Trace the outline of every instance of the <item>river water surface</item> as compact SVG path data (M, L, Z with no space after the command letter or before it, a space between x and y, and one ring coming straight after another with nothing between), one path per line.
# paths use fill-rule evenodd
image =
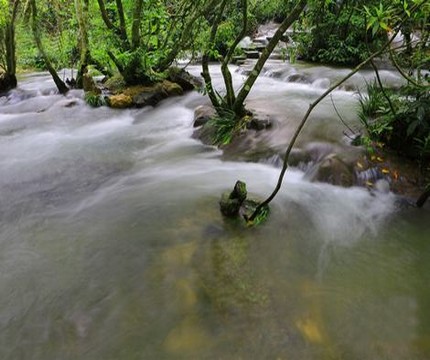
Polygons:
M372 194L361 188L343 188L305 181L300 170L289 169L282 191L274 201L269 221L260 227L247 229L224 220L217 209L220 195L240 179L246 182L250 193L263 197L274 188L279 170L269 164L222 161L220 151L191 138L194 107L208 101L196 92L164 101L155 108L118 111L106 108L91 109L83 102L81 93L73 91L65 97L56 95L46 73L24 77L19 89L0 99L0 359L11 359L419 359L430 359L430 234L429 209L398 209L394 194ZM290 83L285 75L297 70L278 63L268 70L266 77L259 78L248 105L276 116L281 125L269 135L276 144L287 143L291 129L309 105L343 70L304 66L297 68L311 79L308 83ZM320 140L342 143L344 127L336 116L329 99L315 113L301 141ZM355 128L359 126L355 113L358 98L354 92L370 74L362 73L350 86L335 92L333 98L345 121ZM399 81L395 74L385 72L386 81Z

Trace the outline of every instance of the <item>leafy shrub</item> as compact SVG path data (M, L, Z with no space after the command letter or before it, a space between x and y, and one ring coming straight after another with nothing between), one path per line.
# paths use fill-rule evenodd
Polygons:
M367 86L368 94L361 97L359 115L369 134L372 139L386 143L389 147L402 153L410 157L420 159L426 162L430 157L430 95L426 86L407 86L403 87L397 92L385 90L385 96L377 84L371 84ZM386 97L387 95L388 96L394 109L394 113Z
M208 125L209 127L213 128L213 132L212 141L214 145L226 145L230 143L235 135L239 133L246 128L246 123L249 117L245 116L243 119L238 119L233 111L227 109L223 111L222 115L218 115L209 120Z
M87 92L86 91L84 100L85 98L86 103L92 107L98 107L106 105L106 103L104 99L101 95L96 94L92 92Z
M303 59L318 62L342 65L356 65L368 57L369 51L366 44L366 25L364 16L354 9L345 9L340 12L332 8L322 9L311 9L307 15L305 22L305 26L309 31L301 32L293 35L293 39L298 43L298 55ZM377 45L382 38L375 38L369 37L369 44L371 48Z
M275 0L269 0L261 1L256 0L251 8L251 12L259 24L264 23L273 20L277 22L282 22L288 13L288 8L283 1Z
M121 74L127 84L131 85L142 84L150 84L163 78L162 74L157 73L153 70L157 63L157 56L155 52L149 52L142 49L134 51L124 52L118 56L118 60L121 64L122 68Z

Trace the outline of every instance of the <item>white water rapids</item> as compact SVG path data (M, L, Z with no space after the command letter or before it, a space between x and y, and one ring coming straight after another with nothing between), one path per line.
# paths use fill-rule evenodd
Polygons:
M275 358L310 359L344 358L349 359L424 359L430 356L428 341L430 337L429 244L428 209L399 211L393 194L372 194L361 188L343 188L305 181L300 170L289 169L283 188L273 203L269 221L261 227L248 230L224 220L218 211L218 199L240 179L246 182L250 193L264 198L276 185L279 169L267 164L222 161L220 151L191 138L194 107L208 100L196 92L166 100L154 108L120 110L87 107L79 91L73 91L65 97L52 93L53 86L47 74L24 77L19 89L0 99L0 359L252 359ZM344 70L298 65L295 69L277 62L266 75L298 71L316 79L306 83L292 83L282 76L260 78L248 102L249 106L275 115L282 125L267 136L274 144L284 145L310 101ZM337 118L329 98L316 111L298 146L314 139L342 143L343 125ZM353 128L360 127L354 111L358 98L353 90L342 89L332 94L338 109ZM363 72L351 86L363 86ZM398 79L395 74L386 72L386 78ZM216 85L221 82L214 67ZM240 81L241 75L235 72L235 80Z

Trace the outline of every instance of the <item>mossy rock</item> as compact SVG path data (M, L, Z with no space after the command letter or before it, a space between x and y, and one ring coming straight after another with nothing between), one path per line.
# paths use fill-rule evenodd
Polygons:
M113 95L108 97L108 105L112 108L122 109L132 107L133 105L133 100L131 96L124 94L119 94L117 95Z
M133 97L139 95L143 93L152 93L161 92L163 89L161 84L160 83L156 83L152 85L138 85L128 86L120 92L131 97Z
M179 84L184 91L187 91L197 89L203 89L203 83L201 79L194 76L189 73L182 68L174 67L170 67L168 70L168 80L175 83Z
M89 93L98 95L101 94L101 89L97 87L97 86L93 78L89 73L84 73L82 79L83 85L83 89L85 92L89 92Z
M113 93L117 93L120 92L126 88L126 84L122 76L119 73L109 78L104 82L104 86L110 91Z
M162 83L162 87L168 96L178 96L183 95L183 91L184 92L182 88L179 84L166 80L165 79Z
M200 105L195 109L194 114L193 127L198 127L204 125L217 114L213 106L207 105Z

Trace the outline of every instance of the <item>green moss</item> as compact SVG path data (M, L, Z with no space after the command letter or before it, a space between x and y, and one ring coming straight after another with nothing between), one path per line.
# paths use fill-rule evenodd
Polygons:
M126 86L126 84L122 76L118 73L106 80L104 84L105 87L113 93L117 93L123 90Z

